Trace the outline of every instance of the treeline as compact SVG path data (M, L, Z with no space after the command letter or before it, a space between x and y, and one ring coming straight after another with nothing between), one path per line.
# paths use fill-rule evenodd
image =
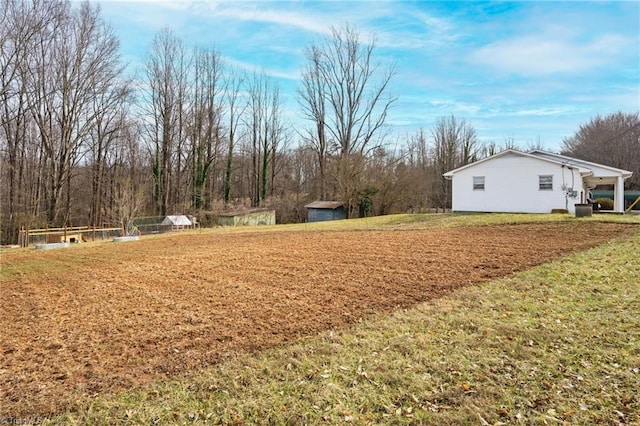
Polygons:
M588 123L582 124L573 136L565 139L562 144L562 154L626 170L633 172L633 176L625 182L625 188L631 190L640 190L640 112L630 113L616 112L603 116L599 115L591 119Z
M120 55L118 38L101 17L99 6L88 2L0 0L0 105L2 117L0 132L0 217L3 243L14 242L19 226L37 227L71 225L126 225L133 216L206 212L243 207L274 207L279 223L305 220L303 205L315 199L341 200L351 216L447 208L450 204L450 190L441 173L513 145L480 144L472 124L453 116L439 118L431 130L420 129L400 140L389 140L384 121L396 100L389 92L389 83L395 74L394 65L377 62L374 41L363 42L358 32L349 25L334 29L331 35L305 48L306 66L302 72L298 93L299 118L287 115L277 83L262 72L248 74L225 63L222 54L213 47L187 46L172 30L163 28L154 38L135 81L128 73Z
M302 205L314 199L339 199L347 205L350 215L381 214L397 211L418 210L431 205L446 208L446 195L428 196L441 190L439 174L449 167L471 159L476 142L475 131L465 122L450 116L442 121L465 139L465 158L458 159L457 148L443 145L440 149L448 158L436 167L430 139L423 130L396 149L384 148L384 125L388 110L396 100L388 94L388 83L396 71L375 61L373 42L363 44L357 31L348 26L334 30L332 35L306 48L308 64L302 74L298 96L301 117L309 126L295 129L285 113L278 85L263 73L247 74L224 63L221 53L212 47L189 47L171 29L163 29L154 37L136 81L130 79L120 56L118 38L100 16L99 6L94 4L36 0L29 2L2 0L1 103L3 116L0 140L2 151L2 213L3 242L13 241L17 227L120 224L123 228L134 215L191 213L243 206L276 208L279 222L304 220Z

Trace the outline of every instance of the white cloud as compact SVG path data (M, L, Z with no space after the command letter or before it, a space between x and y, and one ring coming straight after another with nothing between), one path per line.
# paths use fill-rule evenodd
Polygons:
M268 23L283 25L299 28L310 32L322 34L330 34L330 28L327 20L321 17L316 13L298 13L290 11L262 9L256 6L262 3L241 3L225 3L212 5L211 10L214 16L226 18L239 21L246 21Z
M412 49L423 49L433 47L438 47L450 45L458 38L458 34L452 21L429 14L421 10L413 8L398 8L397 5L391 4L394 8L382 9L377 5L370 7L367 14L360 14L358 25L362 28L366 28L365 35L375 35L377 46L387 48ZM384 18L385 25L371 23Z
M588 42L560 38L552 34L524 36L498 41L484 46L472 53L470 57L471 61L494 68L500 72L520 74L525 76L546 75L560 73L582 73L591 69L611 64L613 58L627 46L627 42L622 36L607 34L602 35Z
M428 101L429 105L439 110L445 110L447 114L462 115L474 115L479 113L482 108L478 105L464 102L449 100L440 100L436 99Z
M529 109L523 109L514 111L511 115L518 116L528 116L526 117L534 116L543 117L550 116L555 117L561 115L565 115L571 113L575 113L574 108L566 107L559 107L547 106L549 107L544 107Z
M304 61L303 49L320 36L330 35L331 26L339 27L347 22L359 31L363 42L376 34L376 61L397 63L397 73L389 88L399 99L390 112L388 124L403 130L430 126L435 117L451 114L470 120L484 137L500 138L508 136L529 140L539 135L550 141L559 141L578 124L592 116L618 109L633 110L640 108L640 90L638 86L638 3L612 2L543 2L489 3L367 0L339 1L230 1L108 0L103 3L106 16L115 26L121 38L125 57L135 64L141 62L154 32L166 24L174 29L187 44L214 44L229 63L250 73L261 72L278 79L283 99L293 118L296 114L295 91Z
M235 59L228 56L223 57L224 62L249 73L257 72L266 74L268 76L276 78L294 81L298 81L300 78L300 73L298 70L294 71L280 70L270 67L264 67L248 62Z

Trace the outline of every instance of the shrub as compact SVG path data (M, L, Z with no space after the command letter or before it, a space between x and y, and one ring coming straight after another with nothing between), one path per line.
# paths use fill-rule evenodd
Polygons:
M596 203L600 205L600 209L603 210L613 210L613 200L608 198L598 198L594 200L594 203Z

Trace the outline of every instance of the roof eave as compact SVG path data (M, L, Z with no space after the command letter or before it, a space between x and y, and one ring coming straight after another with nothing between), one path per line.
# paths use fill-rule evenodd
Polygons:
M631 176L633 172L627 170L621 169L603 164L597 163L590 161L555 153L537 149L536 150L532 150L526 153L536 156L536 153L545 154L552 156L561 158L565 160L573 161L584 164L588 166L592 166L601 168L616 172L619 172L626 179ZM577 164L574 164L574 167L581 167Z
M452 177L456 173L463 170L477 165L488 161L492 159L498 158L511 153L520 154L526 154L520 151L512 149L507 149L485 158L484 158L457 168L449 171L443 174L444 178Z

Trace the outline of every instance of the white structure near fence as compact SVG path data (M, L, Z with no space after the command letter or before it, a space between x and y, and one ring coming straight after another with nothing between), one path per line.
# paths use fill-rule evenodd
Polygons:
M444 177L452 181L452 210L458 212L502 212L549 213L554 209L565 209L575 214L575 205L588 202L589 191L597 185L614 185L614 212L624 213L624 181L632 176L632 172L539 150L522 152L511 148L494 155L445 173Z
M187 216L183 215L167 215L163 220L160 225L165 226L171 227L171 230L175 230L187 228L192 226L193 222Z

